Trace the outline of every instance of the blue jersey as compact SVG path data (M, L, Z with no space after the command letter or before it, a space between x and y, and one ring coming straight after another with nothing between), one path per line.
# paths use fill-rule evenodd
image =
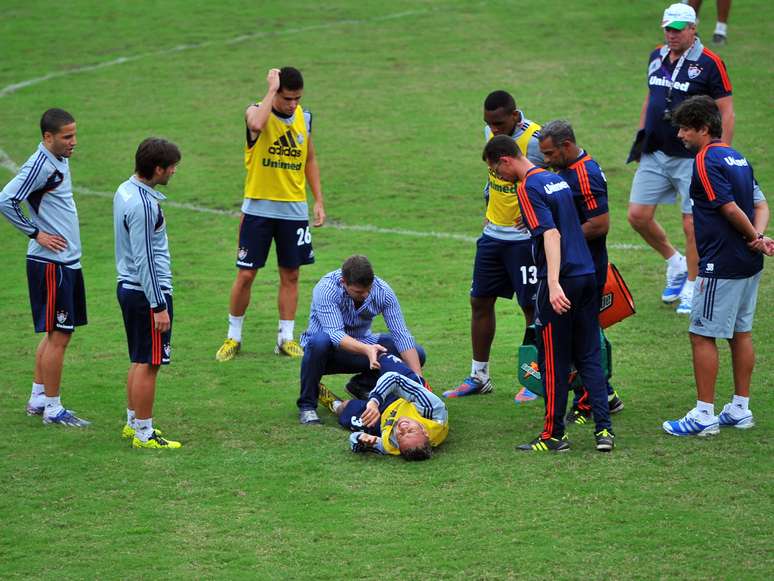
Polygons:
M645 123L645 138L642 151L649 153L661 151L671 156L689 158L694 156L684 146L677 136L678 128L673 126L670 119L664 119L665 109L673 111L686 99L695 95L707 95L715 99L726 97L732 95L732 87L724 63L718 55L703 47L698 37L693 46L679 59L670 63L668 47L662 47L653 51L650 56L648 70L648 82L649 92ZM666 103L671 88L671 103Z
M561 254L560 277L576 277L595 273L594 265L581 226L574 202L572 190L565 180L551 172L536 167L529 170L526 176L517 189L519 204L532 238L533 255L537 270L538 278L547 278L547 266L542 233L551 229L557 229L561 236Z
M567 182L573 193L576 208L581 224L593 217L600 216L608 213L608 198L606 177L597 162L589 155L582 150L580 156L564 170L559 171L558 175ZM603 286L607 275L608 257L606 246L606 234L593 239L586 239L594 264L597 278L598 286Z
M745 239L720 212L720 207L734 201L752 222L754 218L754 203L756 186L753 171L747 160L738 152L720 141L714 141L703 148L696 156L690 188L690 194L693 204L693 217L697 248L699 256L699 273L701 277L728 279L748 278L763 269L763 255L750 250Z

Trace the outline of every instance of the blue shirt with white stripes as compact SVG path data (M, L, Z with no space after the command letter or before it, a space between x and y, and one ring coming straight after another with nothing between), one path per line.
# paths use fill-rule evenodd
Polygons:
M382 315L399 352L403 352L416 347L414 339L406 326L399 302L394 292L386 282L376 276L369 294L361 306L356 307L354 301L347 293L343 285L341 269L324 275L314 288L308 327L301 337L301 343L304 347L311 337L321 332L326 332L335 346L340 344L345 335L367 344L374 344L378 342L378 335L371 333L372 320L378 315Z
M156 311L164 310L166 306L165 293L172 293L171 259L169 252L165 217L158 202L166 199L164 195L139 181L135 175L119 186L114 197L113 206L116 268L118 281L123 282L124 288L143 291L151 306Z
M75 269L80 268L81 246L78 215L73 196L68 158L57 158L41 143L36 151L23 165L16 176L5 186L0 194L0 212L18 229L31 238L26 255L31 259L58 263ZM59 252L52 251L40 245L33 237L40 231L61 236L67 242L67 248ZM26 202L29 215L25 215L21 206L22 202Z

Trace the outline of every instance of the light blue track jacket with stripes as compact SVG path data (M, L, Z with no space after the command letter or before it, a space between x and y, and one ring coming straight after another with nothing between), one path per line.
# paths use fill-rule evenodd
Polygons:
M23 165L16 176L5 186L0 194L0 212L19 230L31 237L27 252L28 258L63 264L71 268L80 268L81 246L78 215L73 196L68 158L56 158L41 142L38 148ZM51 251L32 239L39 231L59 235L67 241L67 248L60 252ZM28 214L23 213L22 202L27 202Z
M119 186L114 197L113 206L116 268L118 281L122 281L125 288L143 291L153 310L160 311L166 308L165 292L172 293L171 259L169 252L165 217L158 202L166 199L164 195L139 181L135 175Z

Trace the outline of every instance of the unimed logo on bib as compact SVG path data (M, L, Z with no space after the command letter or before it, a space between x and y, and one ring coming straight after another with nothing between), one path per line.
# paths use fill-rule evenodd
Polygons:
M302 155L302 151L298 146L291 130L289 130L272 144L268 149L269 154L292 157L299 157Z

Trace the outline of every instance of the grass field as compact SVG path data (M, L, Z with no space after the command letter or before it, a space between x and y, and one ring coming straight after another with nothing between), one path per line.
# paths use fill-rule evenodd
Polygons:
M703 578L769 579L774 578L772 496L772 394L774 363L773 279L764 272L754 330L758 357L752 396L757 428L700 440L668 438L659 424L682 415L695 400L686 320L659 302L664 264L627 225L625 208L634 167L623 165L642 104L648 52L661 40L658 24L666 2L440 1L253 3L199 0L154 2L6 0L0 18L0 148L9 158L0 170L1 185L37 146L40 112L53 105L70 110L78 120L79 144L71 163L84 243L83 264L89 302L89 325L77 332L68 351L63 382L63 402L95 423L86 431L46 428L24 414L37 338L31 331L25 273L25 238L6 224L0 225L0 364L0 578L201 578L316 579ZM246 323L243 354L229 365L213 361L225 333L235 247L242 183L243 110L264 92L268 67L295 65L306 75L305 105L315 113L314 132L330 224L313 232L317 262L302 271L297 331L304 330L313 283L353 252L365 253L401 298L408 325L428 350L427 377L438 392L461 381L470 369L468 290L476 237L482 224L482 100L492 89L508 89L529 118L542 122L562 116L574 124L580 143L597 158L609 178L612 227L609 252L634 292L639 314L612 329L616 385L627 406L614 420L618 447L612 455L596 454L590 427L570 429L573 451L563 457L518 455L513 446L535 436L543 422L540 402L515 408L515 353L524 327L513 302L498 303L499 330L491 356L495 394L449 402L451 435L432 461L413 465L394 458L353 456L328 413L321 429L297 424L298 363L272 356L276 319L276 267L258 274ZM137 453L119 438L125 407L126 344L115 295L111 192L132 173L134 148L146 135L162 135L180 144L184 159L166 192L170 201L224 211L212 214L168 204L166 211L175 279L174 363L160 373L155 422L186 446L177 453ZM721 49L734 85L737 147L751 160L764 192L774 191L769 140L772 123L772 8L763 0L734 3L728 46ZM728 348L721 346L718 404L724 404L732 386ZM681 243L678 210L667 206L657 214L675 242ZM712 33L715 3L705 2L700 34ZM342 392L343 376L325 382Z

